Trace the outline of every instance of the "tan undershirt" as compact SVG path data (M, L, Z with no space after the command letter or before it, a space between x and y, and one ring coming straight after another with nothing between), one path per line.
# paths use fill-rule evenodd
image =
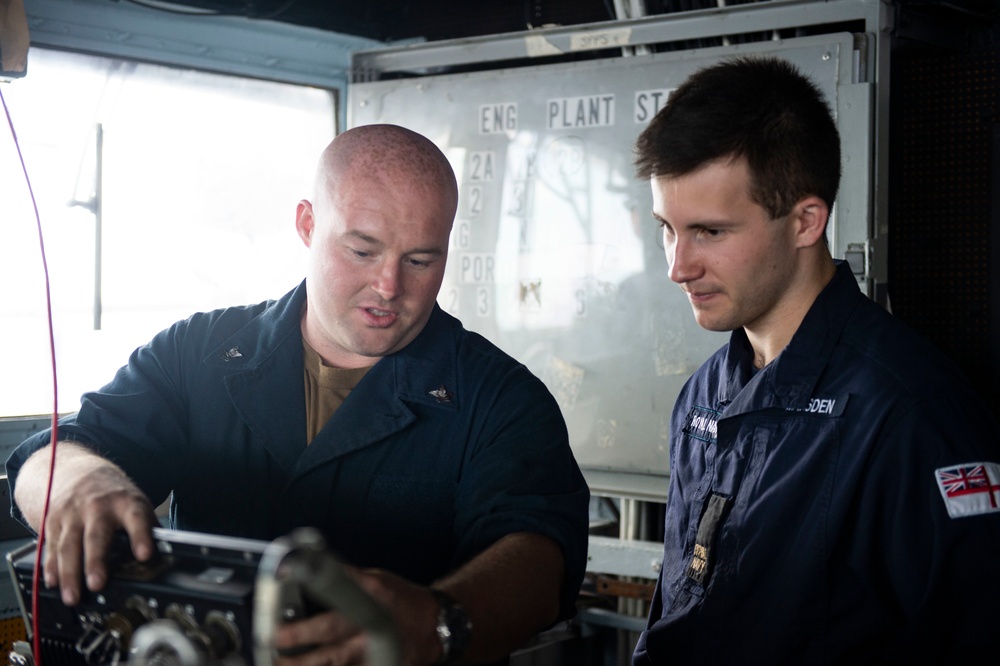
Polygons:
M316 436L372 366L353 369L342 369L329 366L324 363L319 355L303 338L305 398L306 408L307 442L311 443Z

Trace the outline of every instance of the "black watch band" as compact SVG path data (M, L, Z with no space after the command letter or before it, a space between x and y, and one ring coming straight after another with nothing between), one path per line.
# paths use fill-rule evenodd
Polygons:
M471 636L472 625L466 610L450 596L442 591L431 588L431 592L439 606L436 630L442 649L442 657L437 663L442 665L453 663L463 654L467 647Z

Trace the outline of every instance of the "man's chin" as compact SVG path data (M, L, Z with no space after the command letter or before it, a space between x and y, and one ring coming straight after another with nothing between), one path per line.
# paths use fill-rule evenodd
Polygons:
M710 316L703 312L694 311L695 321L700 327L708 331L717 332L729 332L739 327L733 325L730 321Z
M373 340L369 339L358 341L351 350L356 356L370 358L372 363L405 347L409 341L393 340Z

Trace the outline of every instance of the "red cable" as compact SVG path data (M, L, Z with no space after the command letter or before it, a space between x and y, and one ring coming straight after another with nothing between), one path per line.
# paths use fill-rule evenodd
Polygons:
M0 88L0 102L3 106L10 130L20 161L34 210L44 273L50 351L52 370L53 404L51 427L51 458L44 506L36 548L32 590L32 634L34 662L36 666L41 666L41 656L38 615L39 577L45 534L45 525L48 513L55 466L58 429L58 394L53 319L48 266L46 256L41 222L37 204L11 116Z

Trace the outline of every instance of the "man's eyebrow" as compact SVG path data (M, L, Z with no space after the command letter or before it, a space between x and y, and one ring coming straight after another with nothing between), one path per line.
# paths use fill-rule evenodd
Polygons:
M661 225L669 227L673 226L667 219L658 214L654 210L651 213L653 220Z
M697 220L681 225L681 228L688 229L711 228L730 228L738 226L738 222L728 219L707 218ZM659 215L655 211L651 213L654 220L663 224L673 227L674 225L666 219Z
M344 235L347 237L352 237L365 242L377 245L381 245L383 243L378 239L369 235L356 230L351 230Z
M364 233L353 229L345 234L346 237L351 237L376 246L381 247L385 244L379 239ZM422 254L437 256L442 256L447 252L437 247L429 247L427 248L416 248L406 252L407 255Z
M446 252L438 248L416 248L405 252L404 257L413 257L419 255L426 256L430 258L436 258L446 256Z

